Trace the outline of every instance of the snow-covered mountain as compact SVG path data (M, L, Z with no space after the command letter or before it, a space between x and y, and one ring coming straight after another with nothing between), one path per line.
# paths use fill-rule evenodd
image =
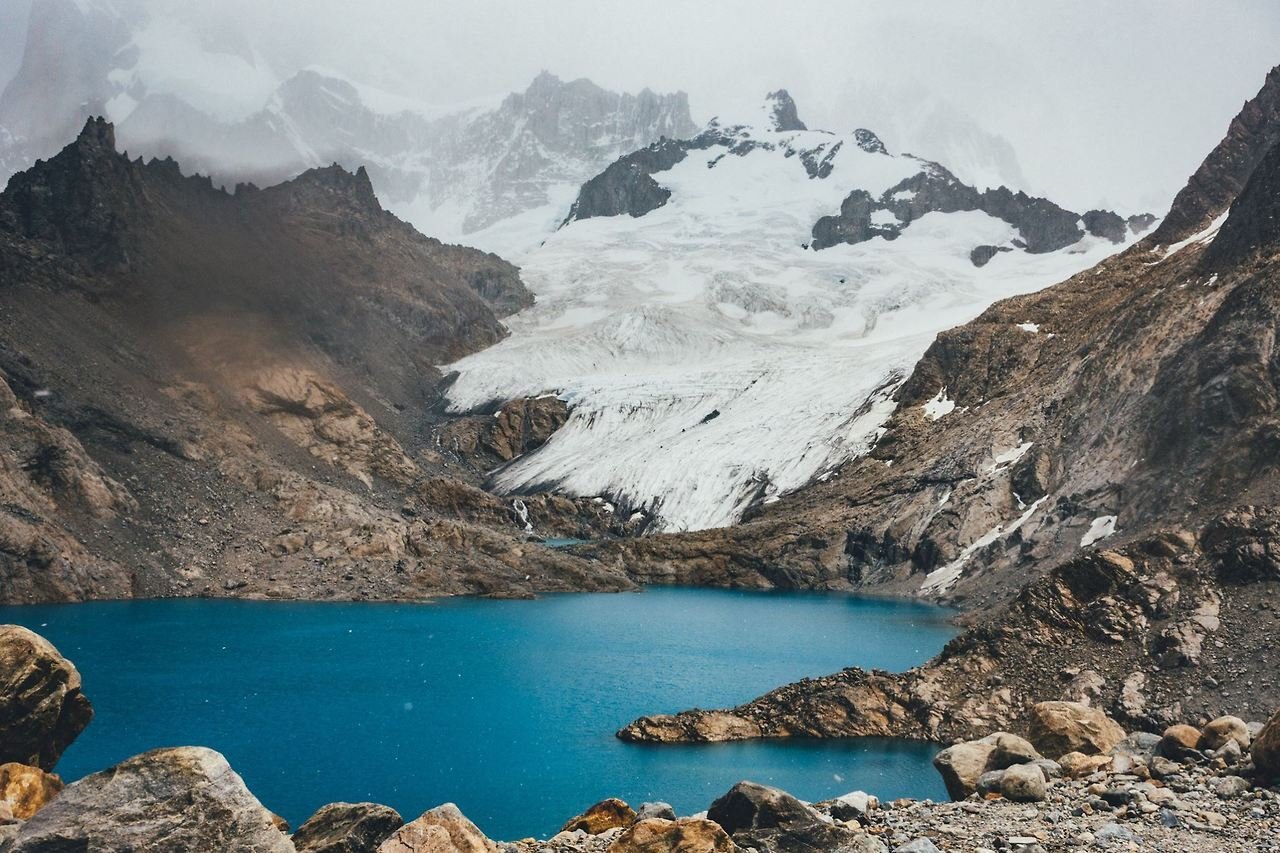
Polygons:
M958 106L919 84L904 82L892 87L880 82L874 86L855 80L845 86L827 112L827 126L841 128L856 125L873 127L890 148L943 163L961 180L980 189L1003 186L1029 191L1033 190L1023 173L1014 148L1007 139L983 127Z
M894 405L890 397L940 330L965 322L1000 297L1039 289L1097 263L1147 224L1096 211L1083 216L1011 191L984 193L963 184L938 164L890 151L866 129L843 135L805 129L788 95L771 93L756 126L711 124L692 140L660 142L622 158L584 186L564 227L520 260L523 278L538 297L535 306L509 319L511 338L451 365L458 375L448 397L460 412L518 397L557 392L572 404L571 418L542 448L494 473L492 487L510 492L555 486L572 494L602 496L626 512L644 510L657 518L656 529L696 529L732 523L751 506L824 476L871 446ZM941 413L949 403L942 393L935 404Z
M275 183L309 168L337 162L353 170L365 165L384 204L428 234L508 253L527 249L556 227L581 183L619 156L665 137L686 137L696 132L685 94L615 94L584 79L565 82L544 71L525 91L466 107L435 107L374 89L320 67L305 68L281 80L241 31L196 29L177 17L145 13L125 0L38 0L32 11L22 67L0 97L0 180L61 148L90 114L102 114L115 123L118 142L132 154L176 157L186 169L212 175L218 183Z

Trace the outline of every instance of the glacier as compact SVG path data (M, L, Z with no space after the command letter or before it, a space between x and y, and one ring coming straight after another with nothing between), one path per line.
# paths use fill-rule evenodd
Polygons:
M627 512L644 511L654 519L649 530L684 531L733 524L757 501L768 502L836 469L871 448L894 407L892 395L939 331L970 320L999 298L1038 290L1097 263L1119 247L1092 235L1054 253L1023 252L1016 227L982 212L926 213L892 240L878 238L814 251L809 244L815 220L840 210L841 201L857 188L878 196L934 164L918 158L875 150L864 131L842 136L814 130L780 130L766 119L759 126L709 127L721 142L692 150L672 168L652 175L671 197L642 216L600 216L568 222L531 250L513 257L537 300L534 306L508 319L510 338L444 368L457 373L447 395L453 412L472 411L516 398L555 392L572 405L570 419L543 447L491 473L490 488L512 494L550 487L579 496L605 496ZM802 155L818 150L828 153L832 167L827 177L811 177ZM969 254L980 244L1009 248L977 268Z

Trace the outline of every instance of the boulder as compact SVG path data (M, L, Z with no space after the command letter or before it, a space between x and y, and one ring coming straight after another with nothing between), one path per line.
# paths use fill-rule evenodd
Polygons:
M829 814L837 820L852 821L864 821L870 811L879 807L879 798L862 791L853 791L840 796L830 802L828 809Z
M1280 711L1277 711L1263 727L1252 741L1251 750L1252 759L1258 772L1267 778L1280 778Z
M36 767L10 762L0 766L0 801L8 803L14 818L25 821L31 818L63 789L64 785L59 776L48 773Z
M1072 702L1052 701L1035 704L1031 709L1028 739L1038 751L1051 758L1074 752L1087 754L1105 754L1126 737L1124 730L1099 709Z
M175 853L292 853L295 848L288 838L273 826L270 812L251 794L221 754L202 747L181 747L150 751L71 784L20 829L8 853L58 853L72 850L171 851Z
M936 845L931 839L924 837L919 837L897 847L895 847L893 853L942 853Z
M1058 760L1061 771L1067 778L1074 779L1082 778L1109 766L1113 760L1110 756L1098 755L1086 755L1080 752L1072 752L1062 756Z
M1158 754L1171 759L1178 760L1198 753L1197 748L1200 738L1200 731L1192 726L1184 724L1176 724L1166 728L1157 749Z
M983 797L991 796L1000 794L1003 778L1006 770L993 770L983 773L978 779L976 785L976 793Z
M745 781L739 783L712 804L707 814L708 819L720 825L740 847L754 848L761 853L788 853L799 850L839 850L854 853L881 851L885 848L878 840L861 832L833 823L815 809L779 789Z
M1220 750L1229 742L1236 742L1241 749L1248 749L1251 742L1250 736L1246 722L1238 717L1227 715L1215 719L1206 725L1201 731L1195 748L1202 750Z
M582 831L592 835L598 835L610 829L628 826L636 820L636 812L625 802L616 798L609 798L593 805L583 813L568 821L562 828L562 832Z
M0 626L0 763L16 762L51 771L62 753L88 724L92 717L92 707L81 691L81 678L75 667L46 640L28 629L13 625Z
M943 778L949 794L953 800L963 799L976 791L978 779L987 772L1034 761L1042 757L1030 743L1019 736L1004 732L996 732L981 739L952 745L935 756L933 764Z
M488 838L451 803L446 803L431 810L397 830L377 848L377 853L498 853L498 846Z
M676 816L673 808L670 804L663 802L645 802L636 812L636 820L657 819L672 821L676 820Z
M339 802L323 806L299 828L292 838L298 853L375 853L380 845L404 824L401 814L389 807L372 803L351 803Z
M732 853L738 849L722 827L708 819L682 818L677 820L646 818L638 821L622 832L607 848L607 853Z
M1047 795L1047 787L1044 772L1036 764L1018 764L1004 770L1000 783L1000 793L1005 799L1015 802L1039 802L1045 800Z

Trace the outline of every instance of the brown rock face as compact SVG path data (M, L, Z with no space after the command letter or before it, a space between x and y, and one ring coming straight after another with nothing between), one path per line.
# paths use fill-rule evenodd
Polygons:
M625 802L616 798L610 798L595 804L582 814L573 818L562 827L562 832L582 831L592 835L597 835L611 829L630 825L636 818L636 812Z
M60 777L31 766L10 762L0 766L0 800L8 804L14 817L20 820L28 820L32 817L65 787Z
M47 640L21 626L0 626L0 761L32 765L47 771L52 769L63 752L92 719L92 707L81 691L81 680L78 671Z
M1265 725L1254 740L1250 751L1256 768L1265 776L1273 778L1280 778L1280 711L1277 711Z
M609 847L607 853L730 853L738 849L722 827L710 820L685 818L674 820L656 819L640 820L625 830Z
M374 853L383 842L404 825L403 819L394 809L373 803L333 803L322 807L297 830L291 838L298 853Z
M1126 737L1125 731L1099 709L1072 702L1055 701L1040 703L1032 707L1029 722L1029 739L1043 755L1055 758L1074 751L1089 754L1105 754Z
M19 829L10 853L58 853L62 851L161 851L180 853L294 853L293 844L273 825L271 813L249 792L221 755L209 749L189 747L154 750L71 784Z
M498 847L489 839L450 802L425 813L415 820L403 826L377 848L378 853L498 853Z

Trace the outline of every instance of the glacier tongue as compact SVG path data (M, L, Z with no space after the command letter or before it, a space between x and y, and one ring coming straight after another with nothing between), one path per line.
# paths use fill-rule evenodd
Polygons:
M452 409L463 412L494 401L555 391L573 404L570 420L542 448L495 473L492 485L509 493L552 486L577 495L605 495L656 515L655 529L686 530L731 524L755 501L793 490L870 447L894 406L889 397L939 331L971 319L998 298L1037 290L1094 264L1117 248L1090 236L1068 249L1046 255L1007 251L980 269L969 258L977 245L1010 245L1020 235L1011 225L980 212L926 213L897 237L815 251L807 247L813 223L857 188L876 196L923 169L924 161L862 149L855 140L814 131L732 130L724 143L692 149L683 161L653 177L672 194L664 205L640 217L599 217L572 222L517 261L538 303L509 320L510 339L449 366L460 374L449 392ZM827 178L811 178L798 154L843 140Z

